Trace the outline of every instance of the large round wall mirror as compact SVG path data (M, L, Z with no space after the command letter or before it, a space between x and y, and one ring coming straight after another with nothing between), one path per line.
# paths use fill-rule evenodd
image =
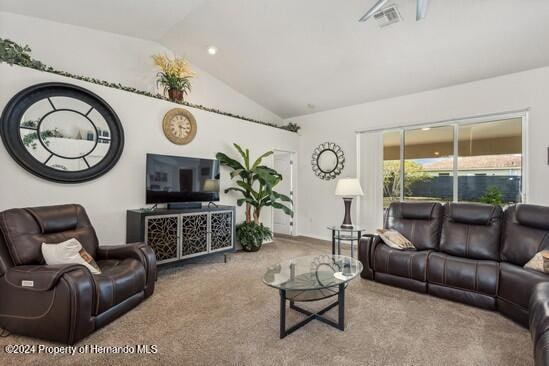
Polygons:
M342 171L344 167L345 159L343 151L340 146L334 143L326 142L317 147L313 152L311 163L313 171L319 178L326 180L335 179Z
M23 168L40 177L48 180L65 183L77 183L92 180L108 172L117 162L122 152L124 144L124 135L122 126L116 114L105 101L93 93L81 87L63 83L43 83L24 89L11 99L4 110L0 123L2 139L9 153Z

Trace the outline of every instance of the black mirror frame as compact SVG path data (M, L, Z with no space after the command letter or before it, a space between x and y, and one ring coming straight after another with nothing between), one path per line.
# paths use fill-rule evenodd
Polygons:
M93 180L105 174L113 168L119 160L124 148L124 133L122 125L117 115L107 102L89 90L75 85L58 82L48 82L34 85L24 89L16 94L7 104L0 118L0 135L8 153L19 165L29 172L41 178L58 183L80 183ZM35 159L28 151L24 145L20 136L20 128L21 118L29 107L39 100L56 96L60 96L78 99L90 105L100 113L105 120L110 130L111 143L108 151L104 158L97 164L87 169L78 171L63 171L49 167Z
M326 180L331 180L336 178L341 173L344 168L345 162L345 157L342 148L338 145L332 142L325 142L316 147L313 152L311 160L311 164L313 172L316 175L321 179ZM325 171L321 169L319 165L319 159L321 154L327 151L331 151L336 157L337 161L334 167L331 171Z

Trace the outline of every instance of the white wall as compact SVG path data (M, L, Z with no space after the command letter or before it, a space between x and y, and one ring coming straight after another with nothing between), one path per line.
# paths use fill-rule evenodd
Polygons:
M120 161L110 172L94 181L73 185L52 183L33 176L18 165L7 153L4 146L0 144L0 165L2 173L2 183L0 191L0 211L8 208L70 203L80 203L86 208L97 231L101 244L120 244L125 242L125 223L126 209L145 207L145 154L149 152L161 154L209 158L214 158L216 152L221 151L236 157L231 143L237 142L249 148L254 156L271 149L297 151L299 136L294 133L199 110L189 108L197 120L198 130L197 136L190 144L182 146L174 145L164 137L161 124L164 114L177 105L167 102L93 84L16 66L0 64L0 111L11 97L23 88L42 82L61 81L83 86L106 100L117 113L123 125L125 134L125 147ZM221 203L234 205L236 196L221 194ZM272 221L271 210L263 210L262 221L269 226ZM230 185L228 173L225 169L222 173L221 190ZM243 210L239 209L236 218L243 219ZM272 157L267 163L273 165Z
M343 217L343 204L340 198L334 197L335 181L321 181L311 172L310 157L313 150L317 145L328 140L339 144L343 148L346 158L346 165L341 177L356 177L356 131L403 126L412 124L433 122L456 118L511 111L530 108L527 141L528 155L527 202L549 205L549 192L546 186L549 179L549 170L546 147L549 146L549 67L548 67L410 95L357 105L294 118L302 126L300 142L299 185L300 196L298 201L300 209L298 215L300 235L328 238L327 225L340 223ZM381 153L362 148L361 159L361 175L376 174L375 170L380 168ZM381 187L375 187L370 184L362 189L381 191ZM364 226L371 226L371 223L361 222Z
M194 111L199 123L200 134L192 144L182 147L173 146L162 135L159 121L172 104L72 80L67 82L81 84L102 96L114 107L124 124L127 144L122 160L111 172L97 181L75 186L67 186L48 183L26 173L2 152L0 159L4 179L0 196L0 208L68 202L82 202L89 210L104 242L123 242L124 209L144 206L144 152L210 157L218 150L231 151L230 142L238 141L258 152L271 148L299 151L297 186L297 230L300 234L325 238L329 236L326 226L340 223L343 215L343 202L334 195L335 181L326 182L317 178L311 171L310 157L314 147L325 141L332 141L341 145L346 155L346 165L341 177L356 176L357 146L355 131L402 126L483 114L530 108L528 140L529 155L528 202L549 205L549 194L544 185L549 179L549 168L546 164L546 141L549 131L549 67L421 93L342 108L320 113L290 118L302 125L301 136L201 111ZM105 32L7 13L0 12L0 36L31 46L35 57L58 69L117 82L148 90L154 90L155 69L150 60L151 53L170 52L160 44ZM189 101L264 120L277 121L278 117L220 81L195 67L199 75L194 81ZM64 78L0 64L0 108L19 89L38 82L60 80ZM378 169L381 156L376 156L376 150L362 146L362 175ZM380 180L371 179L364 190L377 189L372 182ZM222 197L226 203L234 202L228 197ZM270 215L270 210L264 210L265 215Z
M31 48L33 57L54 68L72 73L120 83L140 89L156 92L155 77L158 71L152 62L151 56L156 53L172 54L170 50L158 43L106 32L4 12L0 12L0 38L7 38L20 44L28 44ZM197 74L192 83L192 91L186 100L195 103L260 120L278 123L281 118L194 65L193 69Z

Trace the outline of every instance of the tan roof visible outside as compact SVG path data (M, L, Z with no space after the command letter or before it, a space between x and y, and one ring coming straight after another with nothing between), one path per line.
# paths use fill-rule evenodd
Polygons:
M488 156L458 157L458 169L463 170L478 170L501 169L517 169L521 168L521 161L522 163L521 155L492 155ZM423 164L424 171L438 171L453 170L453 158L446 158L434 162Z

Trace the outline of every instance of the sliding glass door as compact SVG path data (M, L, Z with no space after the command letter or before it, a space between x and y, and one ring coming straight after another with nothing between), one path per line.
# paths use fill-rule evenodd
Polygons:
M523 167L523 117L517 117L472 123L464 122L418 128L390 130L383 133L384 175L384 208L392 201L406 200L419 201L432 200L444 202L453 201L483 202L499 204L510 204L522 201Z

